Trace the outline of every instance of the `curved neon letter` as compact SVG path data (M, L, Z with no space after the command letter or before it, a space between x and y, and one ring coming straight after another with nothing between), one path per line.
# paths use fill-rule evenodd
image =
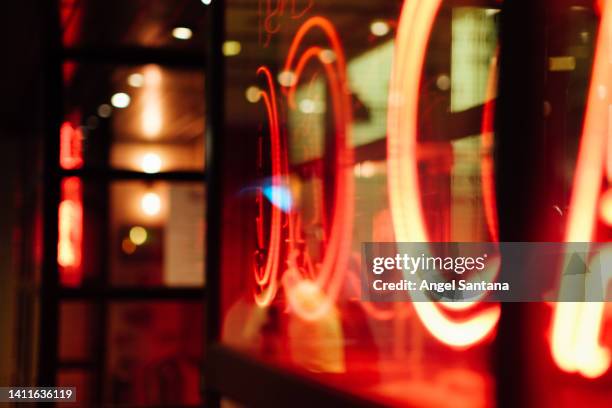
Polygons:
M601 194L602 180L606 172L605 156L610 144L609 135L609 119L612 114L609 95L611 83L609 73L611 68L610 57L611 48L610 37L612 26L612 3L606 0L601 6L602 19L600 26L582 134L574 178L565 241L570 242L591 242L597 220L597 208ZM554 360L561 369L567 372L577 372L586 377L593 378L603 375L610 367L610 350L600 345L599 338L603 318L604 304L595 302L559 302L554 305L552 328L551 347Z
M309 19L299 28L290 46L283 72L293 72L293 79L287 88L289 106L295 110L295 90L306 64L315 58L322 66L327 77L331 96L335 129L335 185L331 226L323 259L314 282L319 289L325 292L325 302L313 308L308 308L298 301L295 290L306 277L299 278L299 268L290 261L289 270L294 272L284 276L283 283L291 309L302 318L308 320L318 319L328 312L337 299L346 271L350 254L354 207L353 155L351 141L352 116L346 78L346 66L344 52L337 33L332 23L323 17L317 16ZM315 28L321 29L326 36L330 46L335 55L335 60L326 62L321 56L323 48L315 46L307 48L297 60L298 51L306 35ZM295 231L295 226L289 229Z
M388 188L393 222L397 241L412 242L427 242L428 238L420 201L416 150L419 96L420 85L427 44L435 17L442 0L404 1L396 39L394 59L390 84L388 108ZM453 321L442 312L441 306L431 302L413 302L415 310L426 329L437 339L443 343L456 348L465 348L474 345L487 337L495 329L500 313L499 304L488 308L466 321Z
M282 219L282 212L278 205L273 205L271 211L271 220L268 247L268 252L265 264L263 268L263 275L255 266L255 281L262 291L255 294L255 300L258 305L262 306L266 306L270 304L276 294L278 286L277 277L279 268L281 239ZM280 198L282 178L281 146L280 133L278 119L278 111L276 103L276 94L271 74L268 68L264 67L260 67L257 71L257 75L263 75L266 80L268 91L261 90L261 98L265 105L268 116L268 120L270 132L271 142L272 182L272 202L276 203L280 202ZM260 206L263 204L260 196Z

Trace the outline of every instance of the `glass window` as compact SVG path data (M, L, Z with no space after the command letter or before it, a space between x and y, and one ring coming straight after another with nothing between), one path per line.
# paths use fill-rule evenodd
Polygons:
M223 342L267 362L281 364L349 392L395 405L441 406L451 401L458 406L491 406L496 385L492 375L490 344L499 315L499 304L475 305L459 312L437 304L419 308L410 303L389 304L360 302L361 243L375 241L495 241L495 214L486 212L491 202L491 103L495 95L498 10L481 2L442 2L438 9L433 2L303 1L261 3L259 8L228 1L227 39L240 45L240 53L227 53L226 145L232 150L224 170L230 187L224 197L222 284L223 288ZM456 332L432 326L431 313L448 324L458 326L487 315L481 332L463 345ZM400 214L418 212L418 224L405 229ZM245 29L244 21L257 22ZM413 111L400 110L409 103ZM232 148L240 142L240 152Z
M66 47L102 47L135 46L154 48L187 50L202 54L206 46L205 39L205 23L204 18L206 3L196 0L156 0L144 2L137 0L111 0L101 3L94 0L61 0L60 5L62 26L63 42Z
M204 186L200 183L168 183L116 182L110 187L111 203L110 231L112 246L109 250L109 258L111 274L111 283L117 285L128 285L201 286L204 282L204 235L205 231L204 218Z
M168 68L153 64L132 67L91 64L65 63L64 70L66 101L65 108L65 121L61 129L61 141L60 164L64 169L75 169L85 167L104 167L153 173L168 171L202 171L204 167L204 83L202 70Z
M205 188L202 182L116 181L108 183L84 182L75 176L63 180L64 199L60 202L58 257L61 281L66 286L73 287L105 284L124 286L202 286L204 281ZM104 279L108 270L108 282Z

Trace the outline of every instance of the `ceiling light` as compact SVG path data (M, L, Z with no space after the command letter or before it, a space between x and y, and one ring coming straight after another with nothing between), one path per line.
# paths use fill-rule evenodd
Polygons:
M130 96L126 93L121 92L114 94L111 98L111 103L113 107L120 108L125 108L129 106L131 100Z
M191 38L192 36L192 30L186 27L177 27L173 29L172 34L174 38L181 40L187 40Z
M245 96L247 100L251 103L256 103L260 100L261 96L261 90L256 86L250 86L246 89L245 93Z
M152 153L148 153L143 156L141 163L141 167L144 172L149 174L158 173L161 169L162 163L161 159L158 154Z
M129 231L129 237L131 242L136 245L139 246L145 243L148 237L147 230L144 228L140 226L133 226Z
M373 35L381 37L384 36L389 33L390 29L390 28L387 22L379 20L375 20L377 21L372 22L370 26L370 30Z
M296 77L294 73L294 72L287 70L279 73L277 79L280 84L285 87L290 87L296 84Z
M130 75L129 74L127 81L130 86L137 88L142 87L144 83L144 77L142 74L138 73L134 73Z
M205 5L210 5L212 1L213 0L201 0L201 2Z
M160 212L161 208L161 200L158 194L152 192L148 192L142 197L141 202L141 208L143 212L147 215L152 216L156 215Z
M224 41L222 50L224 55L228 57L235 56L241 53L241 43L237 41Z

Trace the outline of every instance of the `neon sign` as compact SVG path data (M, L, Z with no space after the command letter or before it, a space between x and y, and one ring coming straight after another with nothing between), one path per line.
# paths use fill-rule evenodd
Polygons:
M273 0L259 0L258 12L260 21L260 43L262 43L262 37L266 36L263 42L264 46L268 46L271 40L272 35L276 33L280 30L280 22L277 20L285 15L287 7L288 0L277 0L276 8L272 6ZM314 6L314 0L305 0L305 3L301 10L296 0L291 0L290 12L288 14L291 19L299 19L305 15ZM265 8L264 10L263 3L265 3Z
M320 266L316 267L310 262L307 252L304 257L298 256L300 236L299 227L302 216L296 212L290 218L289 257L287 270L283 277L283 284L291 310L305 320L313 320L321 317L328 313L334 305L340 291L346 272L350 253L354 202L353 159L351 141L352 114L347 90L346 67L344 53L337 32L330 21L321 17L311 17L299 28L290 47L283 72L293 72L293 81L288 85L287 95L290 108L296 109L295 91L307 62L318 61L322 66L327 77L333 109L335 146L333 208L325 252ZM316 46L308 47L296 62L297 53L305 37L312 29L319 29L324 33L336 58L332 62L324 57L324 49ZM302 301L302 292L312 290L320 293L323 300L315 305ZM300 257L306 262L299 263Z
M277 277L279 271L282 227L282 212L278 205L273 205L271 211L271 222L267 247L268 251L263 268L255 265L255 282L262 291L255 294L255 300L258 305L263 306L269 305L276 294L278 288ZM273 203L277 203L282 199L279 197L281 190L282 166L281 149L281 142L276 101L276 94L271 72L265 67L260 67L256 72L265 78L268 89L260 91L261 97L265 105L267 113L271 139L272 185L271 194ZM263 216L263 192L260 188L258 195L258 201L259 213L257 221L257 239L260 250L264 247Z
M417 160L417 134L419 91L427 44L436 15L442 0L404 1L397 33L393 66L390 84L388 108L388 140L387 144L388 168L388 185L392 216L397 241L412 242L429 242L420 201L414 198L420 196ZM448 304L427 302L413 302L414 308L421 321L430 334L443 343L455 348L466 348L479 343L492 333L496 326L500 315L500 305L493 305L475 313L468 319L456 320L444 311L454 307ZM460 308L471 308L473 304L462 304Z
M68 121L62 124L60 131L60 166L65 169L77 169L83 166L82 145L82 133L79 128L75 129Z
M58 210L58 248L57 261L60 267L60 280L63 285L70 286L77 286L81 283L82 275L83 216L82 191L82 181L77 177L69 177L61 181L61 199ZM82 144L82 135L80 129L74 129L69 122L64 122L60 130L60 166L65 169L76 169L82 167L83 163Z
M334 184L332 220L325 242L326 250L320 265L313 264L308 252L301 243L301 215L299 210L293 209L288 214L287 267L281 279L291 310L305 320L314 320L326 315L335 304L346 272L350 251L353 216L353 161L350 137L352 117L346 82L346 67L344 54L337 32L330 21L321 17L314 17L307 20L298 30L290 46L283 73L291 73L291 81L283 82L290 109L296 109L295 90L308 63L317 62L321 65L327 78L331 94L333 114L335 119L334 132L335 151L334 162ZM263 306L270 304L277 290L277 277L280 264L281 211L277 206L273 206L267 258L263 271L255 269L255 280L261 292L255 294L256 303ZM257 73L266 77L268 90L260 93L267 109L271 135L272 177L273 193L290 180L287 160L280 157L286 157L286 152L282 152L274 87L270 71L262 66ZM298 56L304 38L314 29L319 29L324 33L335 56L333 60L324 57L327 49L311 45ZM304 292L314 291L322 301L315 305L304 302ZM261 221L258 221L258 243L262 243ZM260 206L260 217L264 213Z
M59 219L58 232L58 257L57 261L61 268L60 273L60 279L62 284L68 286L77 286L81 283L82 273L83 208L82 203L82 187L81 180L76 177L70 177L63 180L61 184L61 193L62 197L59 206L58 215Z
M598 220L598 207L609 204L605 198L610 189L602 196L602 180L606 175L609 184L612 180L611 175L612 161L609 123L612 113L609 95L611 84L610 77L612 46L610 37L612 28L612 3L602 1L601 8L602 18L600 26L585 117L573 184L565 242L589 242L593 240L595 226ZM552 353L554 360L563 371L580 374L586 377L593 378L601 376L610 368L610 350L599 343L600 334L605 304L600 302L559 302L554 305L551 342Z

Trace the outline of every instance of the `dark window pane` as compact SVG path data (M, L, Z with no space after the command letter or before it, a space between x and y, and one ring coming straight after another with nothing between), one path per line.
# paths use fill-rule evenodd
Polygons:
M94 376L90 372L82 370L64 369L59 371L58 375L57 386L62 387L76 387L77 403L60 403L56 405L61 408L74 408L78 407L83 408L89 407L96 404L93 399L94 385L93 380Z
M205 26L204 15L206 6L200 0L154 0L150 1L130 0L109 0L102 2L95 0L62 0L60 4L63 30L63 42L66 47L84 46L97 47L137 46L155 48L178 49L190 50L195 53L203 53L205 46Z
M59 355L60 361L67 362L92 363L93 354L96 344L97 335L99 327L99 317L96 313L96 306L90 303L84 302L65 302L60 305Z
M108 361L107 385L109 392L109 403L139 406L165 406L196 405L200 403L200 372L203 345L202 328L203 317L201 303L187 303L162 302L158 303L118 303L111 305L109 312Z

